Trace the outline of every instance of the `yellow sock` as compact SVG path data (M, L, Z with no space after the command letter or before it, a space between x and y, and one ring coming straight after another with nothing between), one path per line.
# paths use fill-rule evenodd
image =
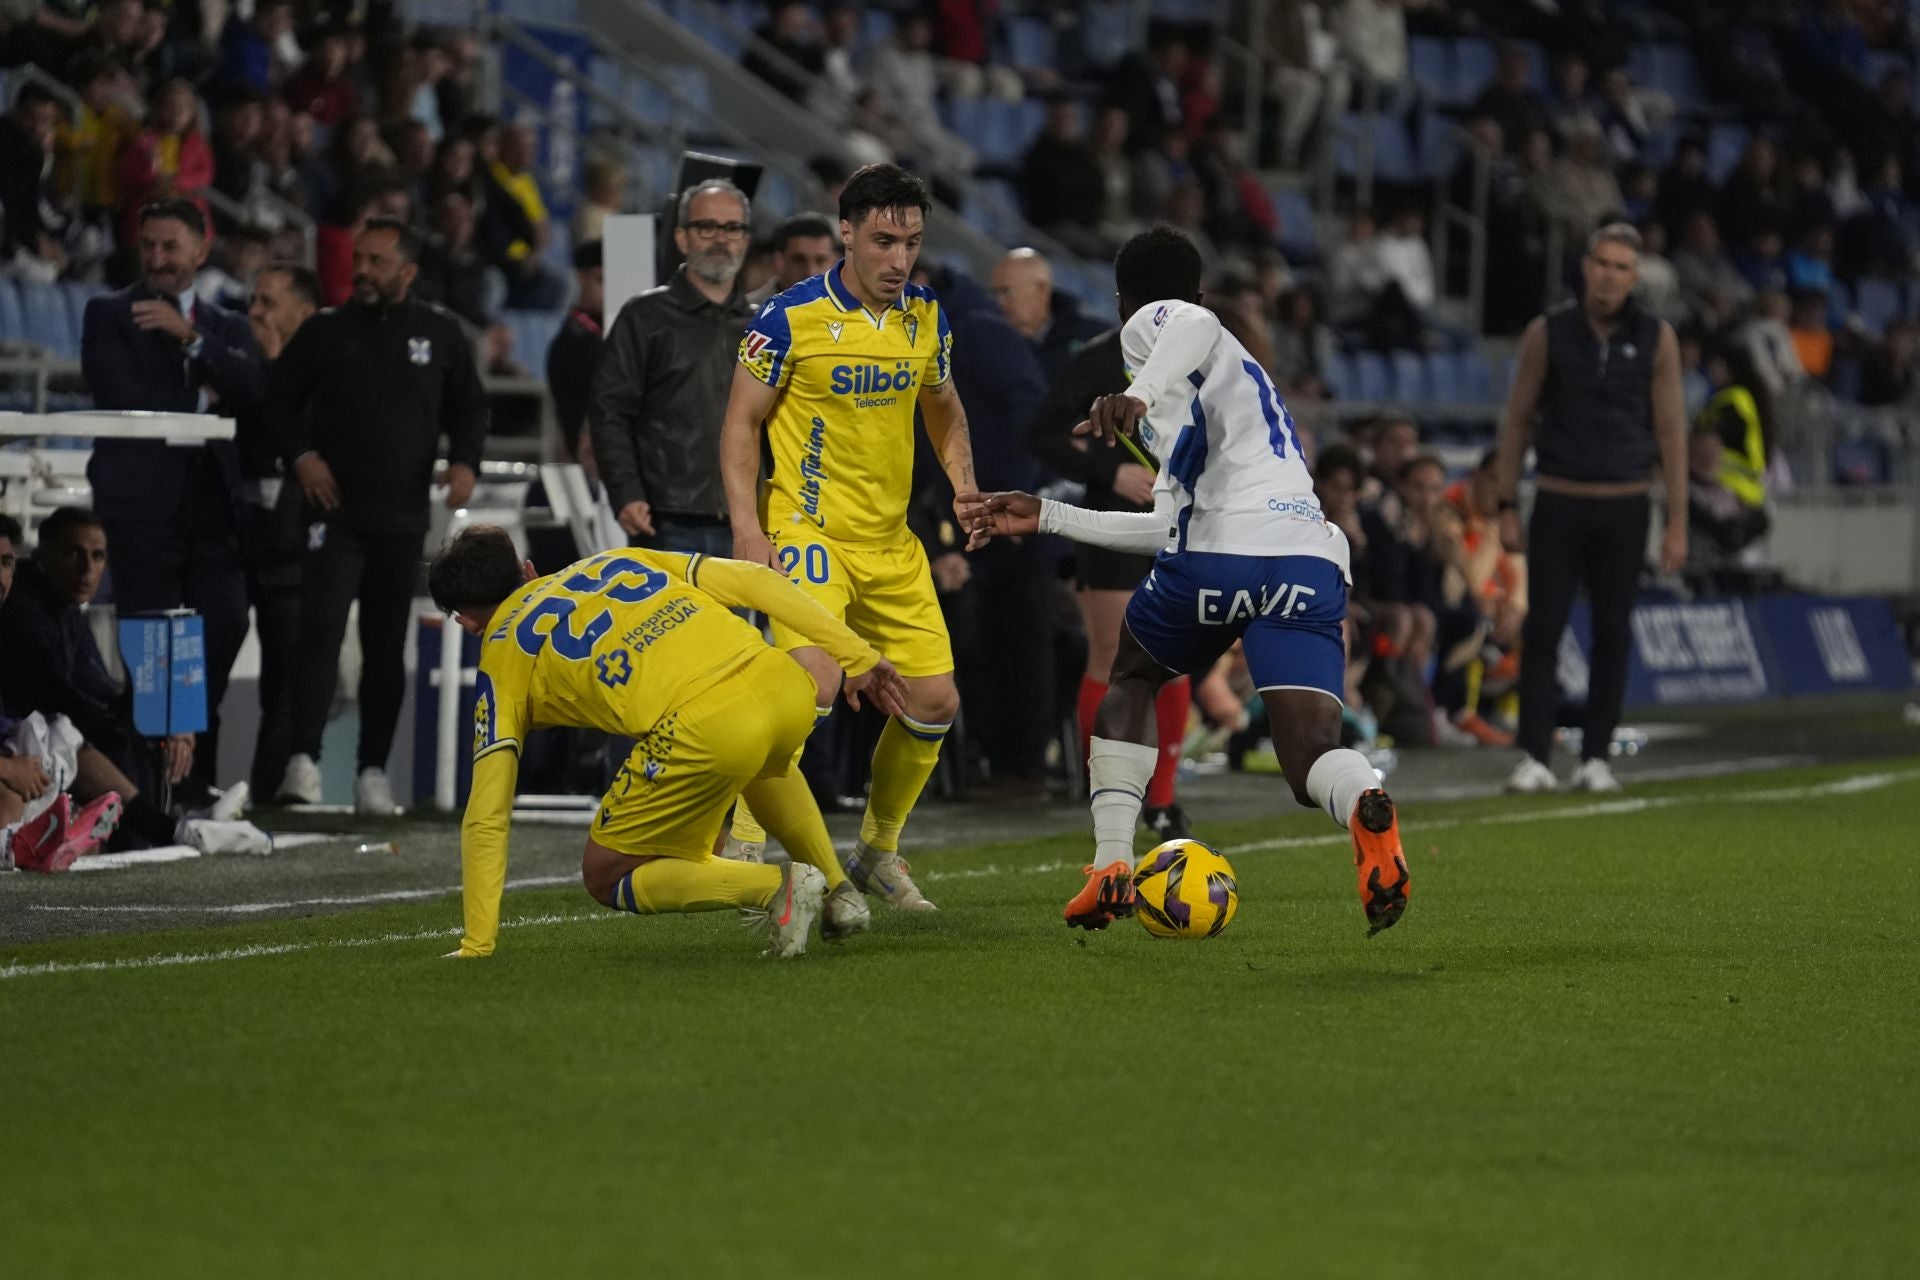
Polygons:
M825 875L829 893L846 879L818 806L804 777L796 765L785 776L756 778L743 792L740 805L744 808L749 798L769 831L793 861L814 866Z
M927 724L902 716L888 720L872 757L870 794L859 837L869 848L882 852L897 852L901 831L935 766L950 724Z
M745 907L768 907L781 883L781 869L774 865L730 861L709 856L699 860L664 856L645 863L620 879L614 890L617 909L639 914L700 912Z
M768 838L767 830L753 811L744 793L736 802L729 835L737 842L765 845ZM831 714L832 707L815 707L815 728ZM805 744L800 751L796 751L788 776L800 777L799 760ZM833 887L832 872L826 867L821 867L829 876L829 890ZM815 818L819 817L816 806Z

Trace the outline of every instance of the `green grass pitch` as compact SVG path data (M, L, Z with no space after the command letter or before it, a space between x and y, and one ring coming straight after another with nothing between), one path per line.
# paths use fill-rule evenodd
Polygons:
M1367 942L1345 853L1316 815L1201 832L1230 852L1244 893L1239 919L1210 943L1155 942L1133 923L1090 937L1062 928L1057 909L1078 882L1084 840L943 851L915 862L942 914L914 921L877 914L873 934L785 965L764 961L732 916L634 920L561 888L511 895L500 954L485 963L445 962L453 900L219 929L0 947L0 1032L8 1080L0 1121L9 1202L0 1231L0 1274L11 1276L391 1276L616 1274L670 1277L1352 1276L1907 1276L1920 1249L1920 926L1916 926L1920 760L1640 787L1624 798L1559 797L1419 806L1404 813L1415 890L1402 926Z

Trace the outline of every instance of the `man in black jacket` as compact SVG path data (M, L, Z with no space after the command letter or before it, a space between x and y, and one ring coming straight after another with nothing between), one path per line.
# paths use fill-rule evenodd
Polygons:
M732 183L712 179L688 190L680 200L675 240L685 260L668 284L642 293L624 305L615 320L593 381L587 423L601 476L617 518L636 546L730 557L732 541L718 459L720 431L741 339L752 312L737 286L750 235L748 200Z
M87 468L95 504L115 551L111 595L121 614L189 607L202 614L205 632L210 727L197 753L190 791L203 792L216 781L218 710L247 629L247 603L239 540L242 488L236 446L229 440L182 448L158 439L97 440ZM264 373L257 345L245 318L196 295L195 279L208 254L203 214L190 200L165 200L146 205L139 218L140 283L88 302L83 319L82 373L97 409L236 415L252 409L263 395Z
M447 506L463 507L473 491L488 423L487 403L470 347L458 319L444 309L409 297L419 250L417 235L404 221L370 218L354 243L354 295L346 305L317 314L297 331L271 372L267 417L308 503L307 551L302 573L302 631L293 704L290 759L277 795L299 803L318 803L322 786L317 764L349 608L357 598L363 663L359 694L361 721L355 805L363 814L391 813L395 807L385 768L404 694L404 651L408 614L429 520L428 498L440 437L448 438Z

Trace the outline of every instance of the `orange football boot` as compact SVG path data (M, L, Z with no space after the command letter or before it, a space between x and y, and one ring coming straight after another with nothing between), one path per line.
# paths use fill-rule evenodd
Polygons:
M1369 937L1395 925L1406 908L1409 889L1409 875L1399 835L1396 812L1391 798L1381 789L1370 789L1362 794L1351 817L1350 828L1355 854L1359 896L1369 925Z
M1090 864L1082 869L1088 876L1087 882L1063 910L1063 917L1068 926L1096 930L1103 929L1115 919L1132 915L1135 900L1130 863L1117 861L1100 868Z

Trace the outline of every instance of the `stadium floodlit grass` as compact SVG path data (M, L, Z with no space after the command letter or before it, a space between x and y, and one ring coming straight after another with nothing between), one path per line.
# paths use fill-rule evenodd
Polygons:
M1896 1276L1920 1250L1920 1105L1910 1084L1920 1055L1920 929L1914 917L1920 761L1643 787L1624 798L1556 797L1424 806L1405 813L1415 898L1400 928L1367 942L1344 853L1314 817L1201 832L1231 851L1244 896L1234 927L1208 943L1156 942L1136 926L1077 936L1057 920L1084 853L1078 839L939 853L915 861L943 912L929 920L879 916L875 934L785 965L760 960L732 917L633 920L559 889L510 896L510 927L490 962L440 961L453 901L224 929L10 947L0 997L8 1066L6 1273L24 1276L624 1274L674 1276ZM258 947L284 951L201 963L50 972L35 967Z

